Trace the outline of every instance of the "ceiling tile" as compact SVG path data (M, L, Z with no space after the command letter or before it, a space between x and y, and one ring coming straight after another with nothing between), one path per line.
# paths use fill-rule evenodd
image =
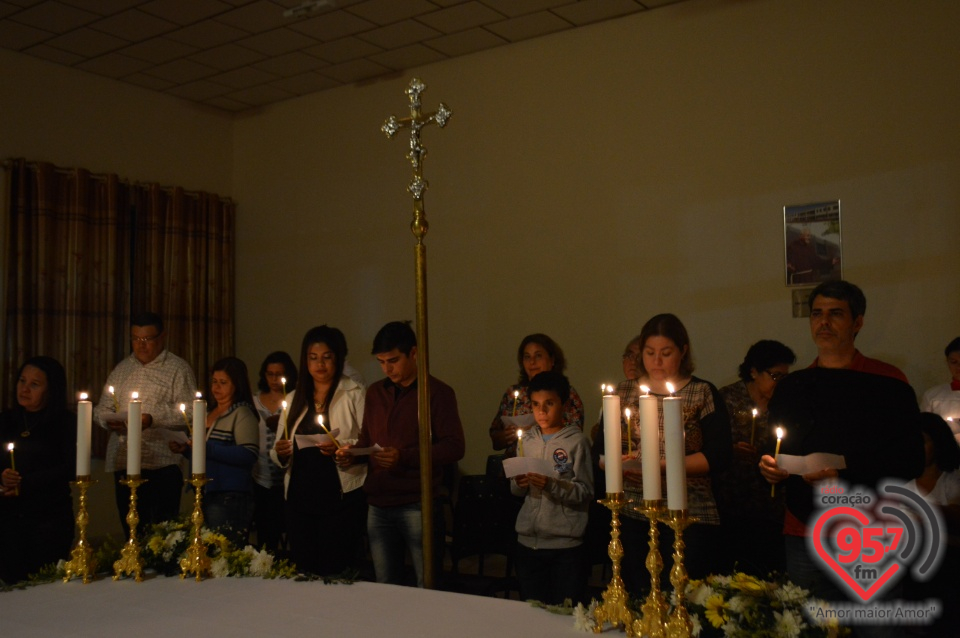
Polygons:
M407 0L400 2L396 0L366 0L349 8L350 12L372 22L381 25L387 25L436 10L436 6L426 0Z
M578 26L606 20L644 10L646 8L633 0L585 0L569 5L555 8L553 12L561 17Z
M250 105L220 96L206 100L202 103L224 110L231 111L241 111L249 109Z
M254 63L264 59L264 55L251 49L230 43L191 55L188 59L222 70L227 70Z
M165 91L166 93L190 100L195 101L203 101L229 92L231 88L205 80L192 82L171 88Z
M227 94L225 97L255 106L260 106L295 97L295 94L270 85L263 85Z
M289 28L300 32L322 41L327 42L338 39L375 28L377 25L344 11L336 11L322 16L291 24Z
M397 70L407 69L435 62L447 58L444 54L421 44L414 44L408 46L395 49L371 56L370 59L389 68Z
M525 15L560 6L573 4L575 0L483 0L485 4L507 16L514 17Z
M257 33L286 26L289 20L282 15L284 8L277 4L264 0L258 1L232 10L216 17L217 21L243 30L252 33Z
M316 44L317 41L302 34L285 28L281 28L251 36L238 41L237 44L247 47L268 55L278 55L301 49Z
M455 56L462 55L509 43L505 40L483 28L476 28L426 41L427 45L449 56Z
M275 74L281 77L285 77L292 76L315 70L328 65L326 61L311 55L299 51L273 57L253 65L255 68Z
M243 67L215 75L208 78L211 81L219 83L235 89L245 88L262 84L273 80L280 79L278 75L252 67Z
M13 20L25 25L56 33L64 33L89 23L99 18L97 14L57 2L47 1L22 11L13 16Z
M383 50L379 47L354 37L349 37L307 48L305 51L331 63L339 63L370 55Z
M140 59L159 64L194 53L197 48L165 38L158 37L125 47L118 52Z
M512 42L518 41L548 34L570 28L572 24L549 12L544 11L539 13L527 15L492 24L485 27L498 35Z
M478 2L473 1L424 15L416 18L420 21L437 30L447 34L458 32L493 22L502 21L506 16L495 11Z
M0 1L0 18L5 17L11 14L21 10L20 8L7 2Z
M341 83L317 73L309 72L285 78L270 83L270 85L298 95L305 95L313 92L325 90L340 85Z
M132 9L98 21L89 27L132 41L138 41L160 35L178 28L176 24L134 9Z
M75 7L96 13L101 16L106 16L111 15L140 4L144 0L58 0L62 3L71 5Z
M139 9L157 17L185 26L201 20L233 9L232 5L216 0L153 0L137 7Z
M22 7L28 7L39 3L43 0L6 0L10 3Z
M91 59L76 65L76 67L91 72L109 77L118 78L138 72L151 65L148 62L116 53L108 53L108 54Z
M0 47L15 50L20 50L45 41L54 35L52 33L8 20L3 20L0 24Z
M88 57L93 57L122 47L130 43L129 42L109 34L84 27L49 40L48 44Z
M231 42L248 35L247 32L228 25L217 22L213 20L208 20L191 25L170 33L167 37L201 49L212 47Z
M166 89L175 85L175 83L170 81L141 73L135 73L123 78L123 81L148 89L161 91Z
M23 52L55 63L71 66L85 59L85 57L43 44L40 44L24 50ZM3 25L0 25L1 30Z
M180 84L186 83L210 76L216 73L216 69L185 59L176 60L148 69L145 73Z
M362 39L372 43L385 49L397 48L442 35L441 33L423 24L413 20L406 20L357 35Z
M320 71L324 75L330 77L343 83L351 83L385 74L391 73L393 70L365 59L356 60L326 67Z

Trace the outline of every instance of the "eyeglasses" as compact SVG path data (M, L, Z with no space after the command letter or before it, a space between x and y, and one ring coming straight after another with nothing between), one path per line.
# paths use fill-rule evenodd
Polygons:
M789 374L786 372L771 370L766 370L766 372L775 383L777 382Z
M148 337L131 337L132 343L137 344L135 343L144 344L151 343L160 337L160 335L155 335Z

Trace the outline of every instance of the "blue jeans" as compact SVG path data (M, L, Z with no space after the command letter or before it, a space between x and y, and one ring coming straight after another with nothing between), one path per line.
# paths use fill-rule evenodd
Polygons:
M423 587L423 567L421 506L419 502L414 504L390 507L379 507L370 505L368 510L367 527L371 554L378 583L403 584L403 573L405 562L405 549L409 551L416 574L418 587Z

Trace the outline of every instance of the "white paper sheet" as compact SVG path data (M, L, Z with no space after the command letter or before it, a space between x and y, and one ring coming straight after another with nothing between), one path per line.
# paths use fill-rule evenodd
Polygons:
M355 456L359 456L368 455L378 451L382 450L382 447L375 443L373 446L364 448L356 448L358 447L347 448L343 450Z
M501 419L507 429L515 429L519 428L525 431L530 429L536 422L535 417L533 413L515 416L501 416Z
M846 469L845 456L828 453L812 453L804 456L782 454L778 455L777 460L778 467L787 471L791 474L795 474L802 475L827 469Z
M295 441L299 449L304 449L332 442L330 437L325 433L318 433L314 434L295 434ZM339 434L339 428L334 428L331 432L334 438Z
M547 476L557 476L553 463L546 459L527 457L504 458L503 465L506 478L511 478L518 475L529 473L535 473Z

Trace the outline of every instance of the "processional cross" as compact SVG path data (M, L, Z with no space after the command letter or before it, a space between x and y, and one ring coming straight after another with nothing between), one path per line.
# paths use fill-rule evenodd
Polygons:
M412 195L414 202L414 214L410 228L417 240L415 248L416 283L417 343L418 383L418 404L423 560L423 580L425 588L434 589L434 579L432 467L430 413L426 268L426 248L423 241L428 229L423 203L423 195L429 184L423 179L422 168L426 150L421 144L420 130L434 121L443 129L452 114L451 110L441 101L436 111L425 116L421 112L421 93L428 87L418 78L413 78L405 91L409 99L410 117L401 118L391 115L380 128L391 140L400 129L410 128L409 151L406 156L411 161L414 177L407 189Z

